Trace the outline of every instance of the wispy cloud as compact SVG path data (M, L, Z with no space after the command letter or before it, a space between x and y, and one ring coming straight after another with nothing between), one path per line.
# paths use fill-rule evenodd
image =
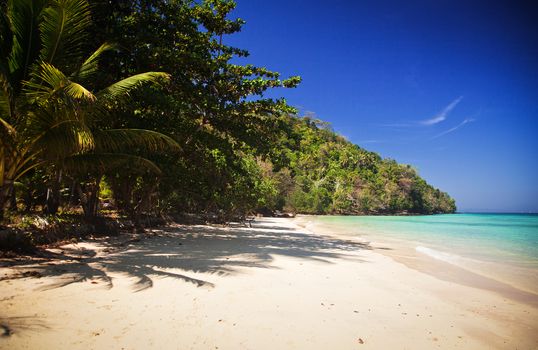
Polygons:
M464 96L460 96L449 104L437 114L432 118L426 120L405 122L398 123L378 124L372 124L380 127L395 128L411 128L418 127L431 126L439 123L446 120L451 111L460 103Z
M464 96L460 96L448 105L440 112L432 118L430 119L425 120L418 122L422 125L430 126L441 122L445 120L451 111L459 104L463 97Z
M445 131L433 137L432 138L432 139L436 139L443 136L453 132L459 129L465 125L472 122L476 121L477 120L473 118L470 118L466 119L456 126Z

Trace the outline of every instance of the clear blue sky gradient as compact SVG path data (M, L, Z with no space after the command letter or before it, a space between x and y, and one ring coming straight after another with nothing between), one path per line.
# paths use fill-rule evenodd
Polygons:
M286 76L301 75L303 83L294 90L279 90L268 95L274 97L283 96L303 113L314 113L316 117L331 122L335 130L360 146L401 162L414 165L429 183L447 192L455 198L460 211L538 212L538 1L447 1L443 0L377 1L239 0L234 16L248 21L241 33L225 38L225 43L249 50L252 56L239 61L268 67Z

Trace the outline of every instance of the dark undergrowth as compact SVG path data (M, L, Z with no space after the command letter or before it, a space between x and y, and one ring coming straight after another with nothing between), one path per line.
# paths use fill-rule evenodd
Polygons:
M55 215L45 215L36 213L11 215L0 226L0 257L14 257L20 255L39 255L44 253L44 249L69 243L74 243L88 238L116 236L122 233L143 233L147 229L160 227L172 224L184 224L191 225L208 224L227 225L230 221L241 222L246 222L244 217L225 218L215 214L191 214L185 213L160 217L145 215L134 221L114 210L100 212L99 216L92 218L86 218L82 213L72 212Z

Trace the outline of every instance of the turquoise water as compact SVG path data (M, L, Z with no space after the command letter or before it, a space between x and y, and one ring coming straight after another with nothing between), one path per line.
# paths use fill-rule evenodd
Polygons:
M445 261L460 257L482 261L508 264L531 269L538 269L538 215L528 214L449 214L447 215L417 216L325 216L315 217L314 222L327 228L338 230L339 233L362 236L365 240L375 241L392 240L404 241L414 246L417 251Z

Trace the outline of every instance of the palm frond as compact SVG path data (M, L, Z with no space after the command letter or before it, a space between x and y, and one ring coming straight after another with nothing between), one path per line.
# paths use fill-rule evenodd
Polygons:
M7 13L4 8L0 8L0 74L8 74L9 70L8 62L8 58L10 54L13 47L13 33L11 29L10 22Z
M98 62L102 54L108 51L115 50L118 46L110 43L104 43L90 56L85 60L79 68L70 78L74 80L84 80L89 78L97 72L98 68Z
M47 8L45 8L42 14L42 19L40 23L40 28L42 47L40 54L41 60L55 65L62 66L70 60L78 61L82 55L83 47L88 34L86 30L91 23L89 2L85 0L52 0Z
M79 174L98 173L105 173L121 169L129 169L129 171L141 173L150 172L160 176L161 170L151 161L145 158L128 154L114 153L89 153L71 156L64 159L64 166L68 171Z
M9 81L9 78L3 73L5 72L0 71L0 116L5 117L3 118L8 118L12 116L13 90Z
M155 131L140 129L109 129L111 130L94 131L94 135L96 147L96 152L112 152L126 153L143 152L147 153L164 152L174 153L180 150L179 144L170 137Z
M147 72L145 73L137 74L117 82L100 91L96 95L100 104L128 97L132 91L146 84L157 84L169 81L170 77L169 73L159 72Z
M31 80L23 82L25 94L32 99L39 99L46 100L56 92L66 87L69 83L69 81L65 74L55 67L50 64L42 61L38 68L32 72Z
M7 16L11 25L13 36L12 47L9 58L9 65L13 83L27 79L31 66L36 58L39 54L40 45L39 28L39 21L40 15L48 2L48 0L9 0L7 8ZM18 85L13 87L18 90Z
M29 119L28 128L26 132L28 139L26 147L41 150L41 157L47 159L57 159L77 153L90 151L94 149L95 143L92 132L84 122L82 118L71 111L67 109L47 109L43 108L29 113Z
M32 74L32 80L24 82L25 92L28 97L32 99L45 101L55 94L61 92L65 93L66 97L77 100L95 101L95 96L81 85L70 81L65 74L51 64L42 61L39 67Z
M78 100L96 101L96 97L93 94L93 93L88 90L81 85L77 83L72 82L68 82L70 83L65 87L64 91L68 97Z

